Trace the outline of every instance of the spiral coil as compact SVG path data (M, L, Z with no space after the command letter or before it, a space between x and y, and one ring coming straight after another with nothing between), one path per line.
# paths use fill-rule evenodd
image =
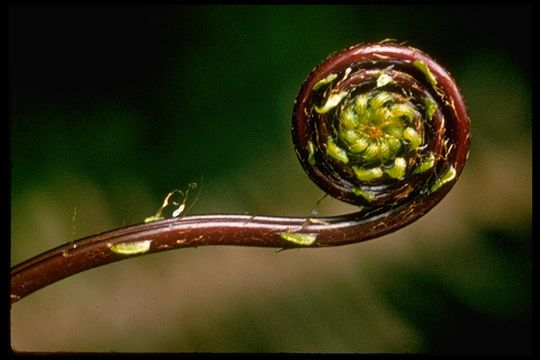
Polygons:
M294 106L293 117L293 138L297 155L306 172L319 187L335 198L370 209L396 208L442 191L446 193L456 181L468 156L470 121L461 94L448 72L420 50L396 44L360 44L332 55L311 72L301 89Z

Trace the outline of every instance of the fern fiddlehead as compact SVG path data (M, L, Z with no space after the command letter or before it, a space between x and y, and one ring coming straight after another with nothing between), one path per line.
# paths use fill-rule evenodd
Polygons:
M312 71L302 88L295 104L293 119L293 135L299 160L310 177L326 192L335 198L364 207L355 217L364 220L376 214L386 214L378 222L379 226L395 229L420 217L442 199L457 179L467 159L470 139L470 124L465 105L455 82L445 70L426 54L414 48L389 44L356 45L333 55Z
M284 248L338 246L372 239L396 230L414 221L429 211L447 194L462 172L469 151L470 122L463 99L455 82L443 68L421 50L389 43L357 45L332 55L311 72L301 88L293 109L293 139L300 162L312 180L327 193L336 198L359 206L359 210L352 214L322 218L300 218L238 215L204 215L173 218L130 226L87 237L55 248L13 267L11 273L11 299L12 303L50 284L85 270L135 256L190 246L215 245L235 245Z

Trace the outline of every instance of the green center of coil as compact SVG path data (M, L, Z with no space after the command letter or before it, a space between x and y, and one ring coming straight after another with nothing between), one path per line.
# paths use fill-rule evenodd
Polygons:
M405 175L408 165L407 156L423 145L423 137L416 125L421 121L421 115L413 104L401 96L384 91L373 90L347 99L336 110L337 125L336 126L337 134L336 138L328 137L326 144L327 154L339 162L351 165L355 176L362 182L380 179L386 175L394 179L402 179ZM327 109L316 108L318 113L323 113Z

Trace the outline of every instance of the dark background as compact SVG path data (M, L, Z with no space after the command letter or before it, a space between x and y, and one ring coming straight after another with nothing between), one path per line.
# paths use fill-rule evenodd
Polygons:
M196 180L203 188L192 213L221 212L308 216L322 193L304 176L290 142L290 115L296 93L309 71L331 53L354 44L392 38L428 52L454 75L466 98L473 124L471 158L458 184L437 208L408 228L375 241L334 249L276 252L267 249L201 248L143 257L89 271L37 292L12 307L11 345L19 351L181 351L346 352L529 353L531 349L531 106L532 6L450 6L9 6L9 111L11 127L11 257L12 265L64 242L123 225L137 223L155 213L166 193ZM349 207L331 199L323 201L320 214L351 211Z

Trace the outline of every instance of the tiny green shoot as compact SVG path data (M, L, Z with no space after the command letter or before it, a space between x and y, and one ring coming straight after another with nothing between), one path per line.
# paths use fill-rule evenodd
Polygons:
M377 88L382 87L386 86L384 85L395 83L395 82L392 77L387 74L383 72L381 72L378 77L377 80Z
M121 243L110 246L111 251L118 254L125 255L132 255L145 253L149 251L152 240L144 240L140 241L125 243Z
M414 128L408 127L403 132L403 138L408 141L409 141L411 149L413 150L419 147L422 143L422 138Z
M320 114L324 114L328 112L337 106L341 101L348 93L344 91L343 92L331 94L328 98L325 104L321 107L319 107L315 106L315 108L316 112Z
M330 74L326 77L325 78L320 80L313 86L313 90L315 91L324 86L332 82L337 78L337 74L331 73L333 74Z
M428 120L431 120L438 107L436 102L431 98L430 97L426 97L424 100L425 105L426 109L426 115Z
M400 180L404 177L406 169L407 163L405 159L401 157L399 157L394 160L394 163L386 172L390 177L396 179Z
M437 84L437 80L431 72L429 68L425 63L420 60L414 60L413 65L425 74L429 82L434 86Z
M308 162L311 166L315 166L316 162L314 157L315 151L315 149L313 143L310 141L308 141Z
M353 166L353 170L357 178L361 181L369 181L377 179L383 176L383 172L381 168L380 167L368 168L360 168L362 167Z
M355 195L363 197L363 198L369 202L375 200L375 194L371 192L367 191L365 191L357 187L353 187L352 190L352 191Z
M456 171L454 167L450 165L450 167L444 174L440 176L432 186L430 190L431 194L432 193L440 189L442 186L451 181L456 177Z
M428 157L419 164L414 171L414 174L417 174L422 173L430 169L434 166L435 162L435 158L433 154L431 153Z
M338 161L343 162L341 163L347 164L349 161L347 154L343 149L336 145L332 138L330 136L327 141L327 148L326 150L327 154Z
M285 240L298 245L309 246L315 243L316 239L316 235L310 234L304 234L288 232L282 232L281 234L280 232L280 237Z
M154 221L162 220L166 218L172 218L180 216L186 208L189 192L197 188L197 183L193 182L188 184L188 188L185 192L179 189L175 189L167 194L165 198L161 207L160 207L155 215L145 218L144 222L146 223ZM197 197L188 209L189 210L194 204L198 197ZM164 214L165 209L168 212ZM170 216L168 213L170 211Z

